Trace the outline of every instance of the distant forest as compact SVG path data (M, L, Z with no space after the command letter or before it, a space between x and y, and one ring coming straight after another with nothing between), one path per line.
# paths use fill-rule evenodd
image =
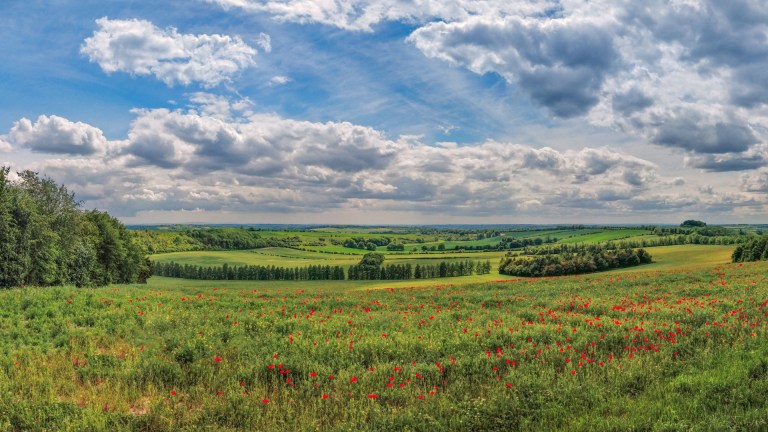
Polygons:
M42 178L32 171L20 172L18 180L10 182L8 167L0 167L0 287L4 288L28 285L45 286L69 284L79 286L105 285L115 283L144 283L151 274L151 263L145 258L143 250L123 224L105 212L81 210L72 193L48 178Z

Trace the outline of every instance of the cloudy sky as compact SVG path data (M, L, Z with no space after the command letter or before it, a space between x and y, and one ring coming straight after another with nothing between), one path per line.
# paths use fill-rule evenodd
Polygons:
M128 223L194 222L273 223L677 223L690 217L715 223L767 221L768 205L768 8L763 0L221 0L2 0L0 10L0 163L17 171L31 169L65 184L87 207L106 210Z

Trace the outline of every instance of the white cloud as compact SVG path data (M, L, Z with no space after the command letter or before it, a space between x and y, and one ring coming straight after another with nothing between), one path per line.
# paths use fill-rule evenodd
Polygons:
M746 192L768 193L768 169L764 168L763 169L742 175L741 180L741 189Z
M21 119L15 123L7 137L10 142L21 147L28 148L34 152L56 154L82 155L105 154L108 149L108 142L100 129L81 122L73 122L69 120L55 115L50 116L40 115L35 123L26 118ZM0 147L2 147L2 141L0 141Z
M277 20L304 23L317 23L355 31L372 31L374 26L384 21L400 21L417 22L432 19L451 21L460 20L476 15L496 15L501 16L538 14L548 9L556 7L558 2L554 0L527 0L521 1L493 0L343 0L326 1L306 0L203 0L209 3L217 4L228 10L234 8L255 12L263 12L273 15Z
M282 85L286 84L292 80L289 77L281 75L276 75L278 76L273 76L269 81L270 84L276 86Z
M760 2L749 0L732 1L700 0L635 2L628 0L551 0L512 2L497 0L469 1L343 0L328 2L301 0L205 0L228 9L236 8L269 14L277 20L328 25L352 31L374 31L380 22L399 21L415 25L416 29L407 39L425 55L481 74L496 73L507 81L511 95L526 97L556 117L582 117L597 126L607 126L686 155L693 166L710 171L744 171L760 165L755 148L768 142L768 95L765 71L768 67L768 13Z
M190 111L159 109L134 111L136 115L125 141L107 143L120 153L90 153L90 158L52 159L41 161L33 167L78 192L78 196L90 205L127 215L142 211L175 211L201 208L210 211L251 212L312 212L358 208L386 210L406 208L426 214L487 215L510 211L554 211L591 204L619 212L622 204L662 186L654 164L607 148L587 148L573 152L491 141L469 146L448 145L428 146L412 135L395 140L372 128L341 122L318 123L288 119L269 114L233 117L220 115L212 107L227 102L215 95L196 93L191 97L204 105ZM77 125L58 117L60 124Z
M456 65L464 66L478 74L495 72L525 92L536 102L560 117L570 117L587 113L599 100L598 94L607 75L613 67L618 57L610 33L601 23L582 19L543 20L536 18L477 16L463 21L450 23L442 22L428 24L418 29L407 39L428 57L442 59Z
M261 47L264 52L269 53L271 52L272 48L271 43L271 39L269 35L262 32L258 36L256 40L257 45Z
M93 62L97 63L105 73L125 72L135 75L152 75L170 86L176 84L187 85L197 82L208 88L231 79L239 71L254 64L255 49L246 44L241 38L215 34L211 35L180 34L175 28L160 29L147 20L111 20L105 17L97 20L98 30L90 37L85 40L80 51ZM268 36L264 34L259 43L268 42Z
M0 136L0 152L9 152L12 150L12 146L7 140L6 142L7 137L3 136Z

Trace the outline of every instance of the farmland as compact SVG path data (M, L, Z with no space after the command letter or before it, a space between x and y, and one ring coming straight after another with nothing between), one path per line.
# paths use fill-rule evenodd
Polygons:
M147 285L118 285L101 288L26 288L2 292L0 389L6 397L0 403L0 423L6 429L123 429L156 430L211 428L217 430L615 430L763 429L767 427L768 355L766 309L768 287L766 263L727 264L732 246L689 245L648 248L656 262L643 267L572 277L502 280L497 274L417 281L200 281L153 277ZM355 258L286 249L265 249L256 251L188 252L190 260L252 263L267 259L317 262ZM433 254L401 254L402 259L428 258ZM452 253L443 258L468 255Z

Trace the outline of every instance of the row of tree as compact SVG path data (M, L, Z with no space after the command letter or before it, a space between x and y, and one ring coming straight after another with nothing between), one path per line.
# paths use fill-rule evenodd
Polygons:
M500 274L528 277L553 276L579 274L635 266L652 262L652 257L643 249L622 248L618 249L596 248L590 248L590 250L579 251L574 253L568 252L560 254L540 255L529 257L511 256L502 258L499 267Z
M326 265L312 265L303 267L287 268L283 267L254 265L232 266L227 265L207 267L187 264L182 265L174 262L160 263L162 262L154 262L154 275L169 277L200 280L345 280L345 273L343 267Z
M737 246L732 255L732 262L744 262L764 260L768 259L768 236L762 236L741 245Z
M232 266L226 265L209 267L171 262L154 262L154 275L169 277L199 280L346 280L401 280L451 277L490 273L491 265L489 261L483 262L468 261L443 261L437 264L428 264L422 265L400 264L380 265L369 267L360 264L350 267L346 275L342 266L318 265L312 265L304 267L287 268L283 267L254 265Z
M463 261L444 261L434 264L417 264L413 267L410 263L404 264L391 264L378 267L367 267L358 265L350 267L348 274L349 280L398 280L421 279L466 276L474 274L486 274L490 273L491 267L490 261L482 262L476 262L469 260Z
M18 178L14 181L10 181L10 168L0 166L0 287L4 288L24 285L47 286L67 284L78 286L105 285L115 283L144 283L151 274L151 263L145 257L142 249L122 223L108 214L100 211L83 211L72 193L49 178L40 178L37 173L30 171L17 172Z

